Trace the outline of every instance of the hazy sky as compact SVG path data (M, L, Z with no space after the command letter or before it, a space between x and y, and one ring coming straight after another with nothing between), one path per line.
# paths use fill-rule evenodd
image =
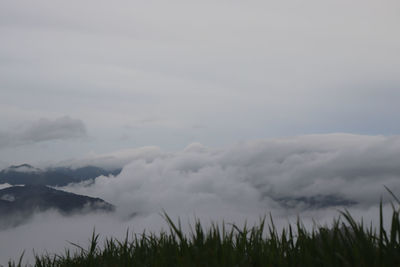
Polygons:
M0 1L0 164L43 161L80 157L93 153L103 153L126 148L154 145L169 150L178 150L193 142L214 146L228 145L237 141L318 133L342 132L373 135L377 134L392 135L400 132L398 120L400 92L400 2L396 0L274 1L208 1L163 1L159 0L141 1L17 1Z

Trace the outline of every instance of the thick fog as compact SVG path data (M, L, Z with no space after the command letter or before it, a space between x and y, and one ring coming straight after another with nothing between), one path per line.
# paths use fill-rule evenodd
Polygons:
M385 185L395 193L400 193L400 136L368 136L340 134L313 135L290 138L250 141L217 148L207 147L200 144L191 144L181 151L175 152L166 152L152 147L133 150L126 154L136 155L117 177L97 177L93 183L72 184L60 189L103 199L117 206L117 211L112 214L100 214L78 215L66 218L53 212L37 215L27 224L0 232L0 258L3 263L10 257L16 258L24 249L29 259L33 248L38 254L46 250L50 252L62 252L65 246L70 246L67 241L86 245L93 228L104 237L109 236L123 237L128 228L133 232L140 232L145 229L158 232L162 228L168 228L160 214L164 209L174 220L180 217L184 225L195 217L200 218L206 225L213 221L219 222L223 220L241 225L247 220L251 225L264 215L272 214L278 226L282 227L295 220L298 215L305 220L306 226L311 227L313 219L320 224L331 223L333 218L339 215L338 210L346 207L358 218L363 217L377 225L379 201L383 197L386 222L390 213L390 196L385 190ZM311 197L316 197L317 203L310 202Z

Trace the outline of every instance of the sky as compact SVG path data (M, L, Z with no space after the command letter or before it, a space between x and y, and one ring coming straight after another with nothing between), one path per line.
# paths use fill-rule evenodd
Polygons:
M116 215L92 214L66 218L54 211L38 214L26 224L0 231L0 265L10 258L18 258L25 249L29 260L31 250L62 252L68 241L85 245L94 225L103 235L124 236L128 227L140 233L144 228L156 231L166 226L159 212L165 209L174 218L192 219L196 216L204 221L255 222L270 211L281 227L301 215L308 227L315 220L324 224L339 214L335 205L320 208L311 206L298 198L322 197L321 202L332 201L332 197L356 203L349 208L354 216L374 220L378 212L380 196L384 201L385 219L389 217L391 208L385 185L396 193L400 192L400 125L398 121L400 93L400 2L393 0L327 0L240 1L236 0L170 1L153 0L141 1L102 1L7 0L0 3L0 169L13 164L29 163L37 167L95 165L107 168L124 167L116 177L97 177L92 184L72 184L58 189L100 198L117 206Z
M3 1L0 5L0 163L4 166L9 164L56 161L144 146L157 146L170 151L178 151L194 141L211 146L223 146L242 141L267 138L276 138L321 133L347 133L371 135L397 135L400 129L397 122L400 78L400 36L398 32L400 5L398 1L313 1L157 1L39 1Z

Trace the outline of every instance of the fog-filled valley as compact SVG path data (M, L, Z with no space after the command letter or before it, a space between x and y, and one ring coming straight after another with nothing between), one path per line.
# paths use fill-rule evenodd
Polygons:
M246 222L251 225L257 223L262 216L272 214L277 226L282 228L295 221L299 215L307 227L312 228L314 223L330 224L333 218L340 216L338 210L349 209L356 219L363 217L366 222L378 224L379 204L382 198L386 223L389 221L392 198L384 186L395 192L399 192L400 159L400 138L396 136L388 137L338 134L301 136L290 138L258 140L238 143L223 147L208 147L197 143L191 144L181 151L167 152L155 147L145 147L97 158L99 168L104 167L111 162L124 162L129 158L130 162L124 166L119 174L104 175L88 180L63 186L53 186L54 189L100 199L115 205L115 211L87 210L83 212L65 214L53 207L36 213L23 223L2 229L0 233L1 247L0 258L3 265L10 257L16 260L24 250L26 259L32 259L32 252L62 252L65 247L71 247L69 241L85 246L94 228L103 237L111 236L123 238L127 230L133 233L140 233L144 230L158 232L169 227L161 215L164 210L174 219L180 218L186 231L189 223L198 218L207 225L213 222L227 222L242 225ZM9 184L2 184L0 188L10 189ZM83 158L81 162L89 161Z

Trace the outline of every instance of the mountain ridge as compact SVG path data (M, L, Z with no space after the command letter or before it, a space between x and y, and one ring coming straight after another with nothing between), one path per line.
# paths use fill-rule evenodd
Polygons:
M122 169L117 169L107 170L97 166L89 165L77 168L67 167L69 166L52 167L41 169L35 167L29 164L26 163L18 165L12 165L0 171L0 183L7 183L13 185L39 185L60 186L64 186L73 183L78 183L83 181L92 180L97 177L102 175L106 176L113 175L118 175Z
M50 210L55 210L64 215L70 215L74 213L103 212L111 212L115 210L115 206L101 199L72 193L56 189L42 185L26 185L24 186L13 186L6 188L0 190L0 228L6 228L12 226L16 226L23 223L32 216L35 212L42 212Z

